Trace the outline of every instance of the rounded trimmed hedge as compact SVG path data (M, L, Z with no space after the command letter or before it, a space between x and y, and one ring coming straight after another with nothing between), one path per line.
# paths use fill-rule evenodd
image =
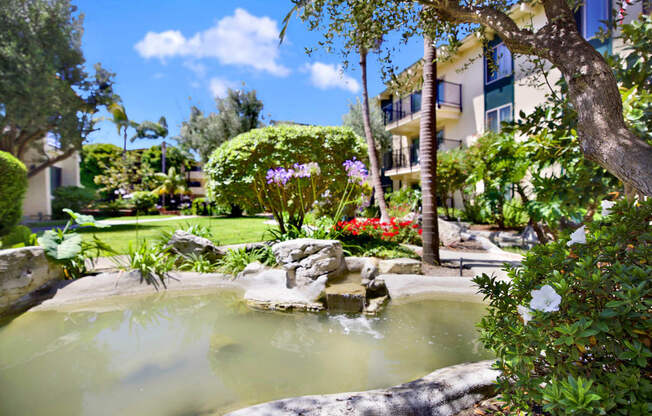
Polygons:
M0 235L4 235L10 232L14 226L18 224L22 216L22 207L23 201L28 185L27 170L24 164L18 159L12 155L6 152L0 151Z
M321 170L321 178L330 181L328 188L332 193L341 192L346 186L347 178L343 163L350 159L366 160L367 156L366 142L349 128L335 127L288 125L282 125L255 129L237 136L223 144L212 153L204 169L209 180L206 187L209 198L220 204L236 204L249 212L260 208L254 188L254 181L264 179L268 169L279 167L291 168L296 162L300 164L317 162Z

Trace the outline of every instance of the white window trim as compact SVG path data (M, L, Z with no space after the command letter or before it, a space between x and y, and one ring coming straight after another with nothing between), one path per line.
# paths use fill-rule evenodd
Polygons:
M484 68L485 72L484 77L485 85L489 85L493 83L513 75L514 71L514 67L513 58L512 56L512 65L511 72L503 76L490 81L487 80L488 72L488 63L486 54L485 53L484 60ZM501 42L490 48L488 48L488 50L492 50L496 49L499 45L504 45L504 42ZM510 52L510 58L511 56L511 50Z
M510 110L512 110L512 120L513 118L513 114L512 103L509 103L498 107L494 107L490 109L485 111L484 126L484 131L488 133L489 130L487 126L487 116L489 112L491 112L496 111L498 118L500 114L500 110L504 108L510 107ZM502 121L498 119L498 127L500 128ZM499 129L496 133L500 133Z

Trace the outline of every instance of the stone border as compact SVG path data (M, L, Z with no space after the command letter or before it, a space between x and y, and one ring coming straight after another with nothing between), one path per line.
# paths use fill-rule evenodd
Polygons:
M226 416L268 416L272 415L332 416L405 415L418 415L451 416L472 406L476 403L494 394L495 381L500 372L491 368L492 360L463 364L443 368L416 380L389 388L358 392L306 396L284 399L261 404L231 412Z

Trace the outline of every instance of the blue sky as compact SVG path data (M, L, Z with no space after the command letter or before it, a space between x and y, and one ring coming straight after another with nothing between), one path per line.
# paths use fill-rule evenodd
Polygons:
M290 0L196 0L172 1L78 0L73 1L85 15L83 49L89 68L97 62L116 74L115 90L123 99L129 117L135 121L156 120L162 115L167 119L171 138L178 133L182 121L188 117L190 106L194 104L205 111L215 111L214 96L223 94L227 87L239 88L244 82L247 89L255 89L263 103L265 120L284 120L323 125L339 125L349 103L361 95L357 61L341 77L337 70L341 58L321 51L309 57L303 48L315 46L322 35L308 31L302 22L294 18L289 28L286 41L279 48L277 35L283 18L291 6ZM407 45L401 45L394 59L403 68L422 56L422 42L416 39ZM122 146L122 141L111 122L102 122L99 131L92 133L90 142L109 142ZM376 58L370 56L369 89L371 96L379 93L383 88ZM148 147L161 141L141 140L128 144L129 148Z

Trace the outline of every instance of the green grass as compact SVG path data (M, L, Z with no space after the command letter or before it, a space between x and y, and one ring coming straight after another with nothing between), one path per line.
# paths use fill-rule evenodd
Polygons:
M207 228L212 232L213 238L221 245L255 242L263 240L263 235L271 225L264 224L265 218L255 217L232 218L212 217L201 217L178 220L144 223L115 225L105 229L87 228L80 228L75 231L83 234L85 240L90 240L93 234L109 245L119 254L127 254L130 243L134 248L144 241L157 239L161 232L167 230L173 231L177 229L184 228L189 224L199 224Z
M159 219L172 218L177 216L175 215L142 215L138 217L134 216L107 217L96 217L103 221L107 220L126 221L137 221L153 219Z

